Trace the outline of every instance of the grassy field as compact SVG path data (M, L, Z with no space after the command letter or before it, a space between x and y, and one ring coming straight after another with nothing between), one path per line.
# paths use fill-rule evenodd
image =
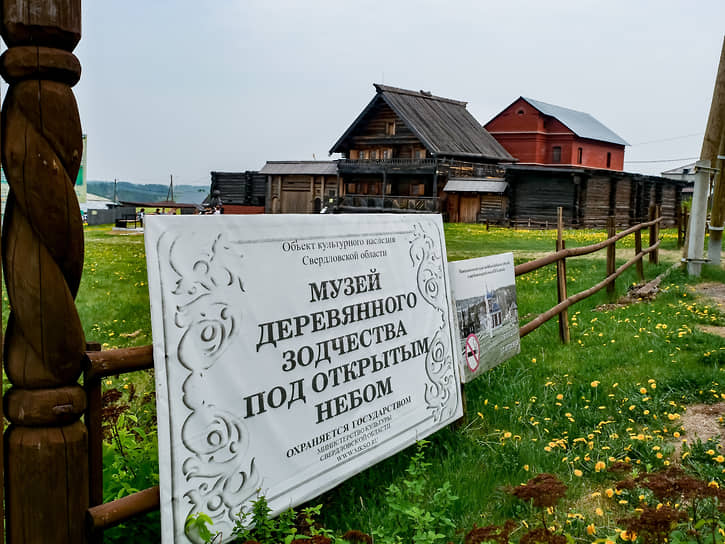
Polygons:
M624 307L600 306L609 301L604 290L570 308L571 344L560 345L555 319L522 339L520 354L466 386L467 410L465 422L431 436L427 445L408 449L355 477L318 499L322 507L316 517L335 536L354 528L374 535L379 542L461 542L471 528L497 524L486 540L518 542L526 533L545 526L538 541L559 542L554 536L580 542L632 541L626 520L645 514L649 507L667 513L668 500L639 483L617 489L616 482L678 465L704 482L703 495L725 483L725 459L717 444L699 444L684 434L680 420L689 405L725 400L725 339L700 331L699 325L725 325L725 317L692 290L693 281L677 270L666 277L661 294L654 300ZM110 235L106 228L89 228L86 232L86 262L78 303L88 340L101 342L106 349L151 343L143 237ZM152 380L146 372L107 380L106 500L117 497L157 482ZM513 251L517 264L553 250L555 231L513 231L468 225L446 225L449 261ZM551 266L517 278L519 312L522 324L556 303L555 268ZM604 252L597 258L580 258L567 261L570 295L604 279ZM701 518L720 524L720 515L704 513L717 499L710 494L693 509L695 521L673 521L667 532L683 528L681 541L708 542L724 540L714 529L710 541L685 532ZM540 473L553 473L566 488L566 493L550 482L538 491L532 483L533 502L513 497L511 490ZM648 280L667 269L677 257L675 232L662 231L666 257L660 265L645 265ZM567 248L604 240L604 232L566 231ZM156 516L135 524L134 532L144 541L158 541ZM616 282L619 296L637 280L633 266ZM705 267L702 280L724 282L723 271ZM670 499L672 509L692 506L693 499ZM538 509L536 492L552 500ZM107 541L125 542L122 532L114 532ZM622 247L634 245L631 236Z

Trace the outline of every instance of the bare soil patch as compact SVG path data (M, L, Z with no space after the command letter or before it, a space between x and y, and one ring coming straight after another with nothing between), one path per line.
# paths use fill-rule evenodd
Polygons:
M712 438L719 438L720 445L725 446L725 428L722 423L725 419L725 403L718 403L714 404L697 404L688 406L686 411L680 416L685 435L690 443L698 439L704 442ZM707 298L717 305L718 309L725 312L725 284L717 282L709 282L696 285L692 289L696 295ZM712 334L725 337L725 326L699 325L700 330ZM675 444L676 452L676 458L679 458L681 443Z
M708 298L715 302L719 310L725 312L725 284L716 282L701 283L694 287L694 289L697 294Z
M725 447L725 430L721 422L725 416L725 403L717 403L715 404L697 404L688 406L686 411L681 416L681 423L689 443L695 442L699 438L703 443L712 438L719 438L719 443ZM675 460L680 458L681 442L675 443Z

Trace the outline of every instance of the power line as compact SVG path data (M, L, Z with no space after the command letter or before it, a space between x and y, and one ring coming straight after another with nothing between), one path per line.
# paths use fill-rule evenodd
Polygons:
M630 147L634 146L671 141L691 137L704 135L704 132L694 133L690 134L677 136L666 138L648 141L631 144Z
M652 160L625 160L624 163L655 163L674 162L678 162L692 160L696 160L700 157L691 157L689 158L672 159Z

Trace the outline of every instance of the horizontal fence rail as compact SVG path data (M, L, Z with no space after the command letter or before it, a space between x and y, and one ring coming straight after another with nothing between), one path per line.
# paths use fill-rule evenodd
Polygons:
M551 264L557 264L557 276L559 303L519 328L519 337L525 336L552 318L558 315L560 319L560 339L567 344L569 340L567 308L579 301L591 296L606 286L613 287L613 282L630 266L637 264L639 277L643 280L642 261L645 255L650 254L650 262L657 263L657 250L661 242L657 239L659 224L662 220L659 207L653 207L650 213L651 220L631 227L617 234L614 233L614 218L610 218L609 225L610 237L601 242L576 248L566 249L562 239L562 219L561 208L559 208L559 220L557 248L562 248L544 257L523 263L514 268L515 277L529 273ZM566 259L593 253L608 248L607 261L607 275L605 279L590 288L569 297L566 296ZM615 270L615 254L614 249L618 241L631 234L636 234L636 256ZM650 228L650 247L641 249L641 230Z
M158 509L160 505L159 487L155 486L103 504L102 425L102 378L153 368L153 349L151 345L129 348L100 351L100 345L88 344L84 377L84 386L89 400L85 416L88 432L90 481L90 505L86 519L90 544L102 544L104 531L132 518ZM657 237L657 227L662 219L657 210L653 214L655 219L632 227L596 244L566 250L561 235L563 222L559 211L559 236L557 247L563 248L551 254L516 266L514 270L517 277L551 264L557 264L558 273L563 274L558 281L565 286L565 263L567 258L590 254L615 245L617 241L633 233L637 234L636 255L594 286L569 297L565 297L565 289L559 292L559 303L519 328L520 337L525 336L555 316L565 316L568 307L594 294L615 281L617 277L634 264L640 265L645 255L656 253L660 243L659 239L643 250L640 246L640 230L650 228L650 240Z
M514 269L516 277L533 271L566 258L584 255L593 253L613 244L619 240L635 232L655 225L662 221L661 217L654 220L636 225L620 233L613 237L598 243L582 247L567 249L563 249L541 258L517 265Z
M102 531L113 527L135 516L158 510L160 506L160 493L159 486L155 486L107 503L90 507L87 514L87 524L91 534L97 535Z
M158 509L160 505L159 490L158 486L143 490L104 504L103 495L102 378L137 371L153 369L153 349L151 345L129 348L100 351L100 345L89 345L84 376L84 385L88 401L85 417L88 432L89 454L89 508L86 521L91 544L101 544L103 540L103 531L129 519Z
M657 249L660 244L660 240L655 244L637 254L633 259L622 265L612 274L599 283L586 290L567 298L523 326L519 330L519 336L522 337L528 334L550 319L557 315L570 306L594 294L606 286L610 284L627 269L642 259L647 254Z

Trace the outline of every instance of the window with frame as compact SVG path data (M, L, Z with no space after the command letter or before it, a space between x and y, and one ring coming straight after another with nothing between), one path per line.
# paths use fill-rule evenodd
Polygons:
M359 150L358 156L360 160L366 160L368 157L368 152L366 151L361 150L360 152Z
M582 147L578 147L577 154L577 162L578 164L582 164L583 156L583 149Z
M607 152L606 162L606 166L607 168L611 168L611 152Z
M368 153L370 153L370 157L368 157L372 160L376 160L378 158L378 154L377 150L372 150Z
M560 163L561 161L561 147L559 146L554 146L552 149L552 162L555 163Z
M424 159L426 156L426 150L424 149L416 149L415 152L414 157L417 159Z
M395 121L387 121L385 125L385 134L389 136L391 136L395 135L396 131L396 125Z

